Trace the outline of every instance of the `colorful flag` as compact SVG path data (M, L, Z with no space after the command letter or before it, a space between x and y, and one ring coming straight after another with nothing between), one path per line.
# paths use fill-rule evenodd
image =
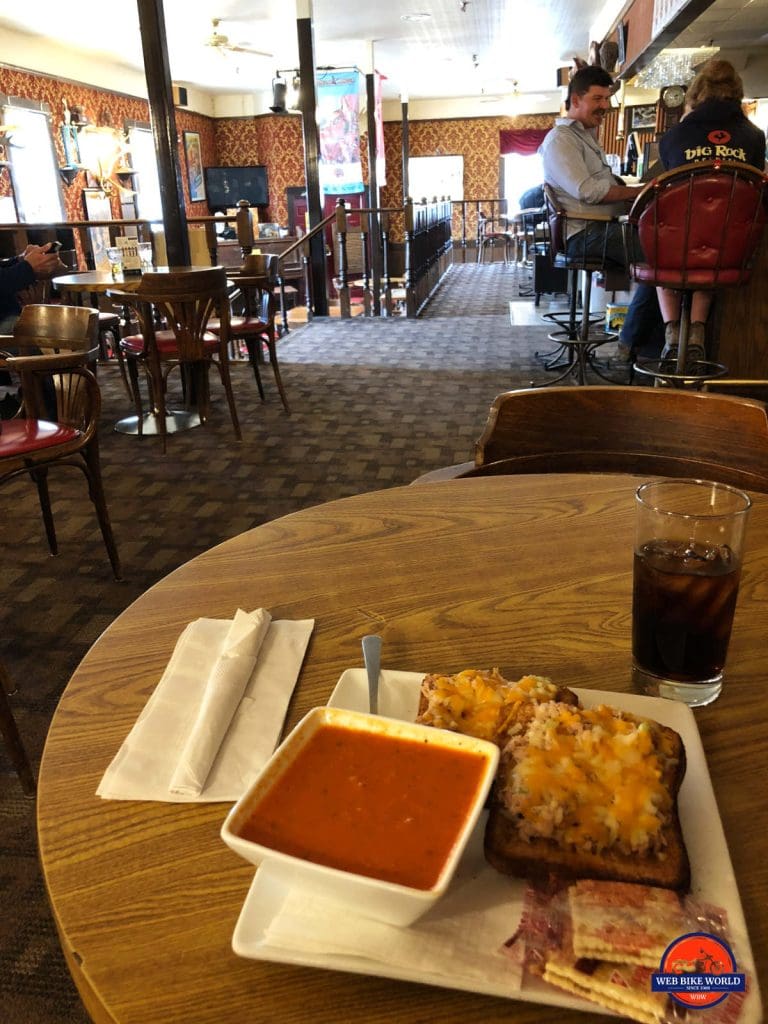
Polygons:
M320 144L319 176L322 192L329 195L339 195L363 192L363 187L359 129L360 89L360 76L357 70L319 73L317 80L317 120Z

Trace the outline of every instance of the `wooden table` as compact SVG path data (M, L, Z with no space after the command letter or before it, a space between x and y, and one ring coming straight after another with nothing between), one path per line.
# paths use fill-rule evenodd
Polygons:
M249 531L182 566L129 607L95 644L73 677L54 716L40 772L38 821L43 871L69 966L95 1021L125 1024L220 1024L224 1020L275 1024L341 1022L552 1022L552 1008L390 980L239 959L229 949L233 928L253 875L250 867L229 851L218 836L226 806L108 802L94 797L98 781L154 688L183 626L197 616L231 616L235 609L267 606L276 617L316 617L316 627L286 724L293 725L310 707L325 702L343 669L361 665L361 636L378 631L384 638L383 667L419 671L498 666L511 679L532 671L568 685L623 691L630 689L630 615L634 477L549 475L468 479L369 493L305 510ZM766 764L765 639L768 602L768 495L756 495L724 694L714 705L696 712L739 886L764 993L768 982L768 919L763 911L768 884L768 809L761 780ZM583 1024L585 1015L557 1011L557 1020Z

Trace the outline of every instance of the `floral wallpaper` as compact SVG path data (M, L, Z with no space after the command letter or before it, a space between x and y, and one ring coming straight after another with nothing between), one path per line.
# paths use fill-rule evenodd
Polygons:
M261 163L267 167L270 204L261 214L262 219L287 224L286 188L305 185L302 127L299 115L271 115L214 119L178 108L176 118L186 211L189 216L203 216L210 213L206 202L190 203L186 162L182 141L185 130L199 132L204 166ZM509 128L539 128L551 126L556 114L414 121L409 124L409 147L412 156L457 155L464 156L465 200L483 200L499 196L499 130ZM119 132L127 120L149 123L149 108L145 100L0 65L0 93L48 102L51 109L51 124L58 161L66 163L60 129L64 121L64 99L71 108L79 105L91 124L112 126ZM398 122L385 122L386 184L380 188L381 205L395 208L403 204L402 171L402 124ZM67 220L81 220L84 216L82 189L90 184L85 171L79 172L70 186L62 185ZM392 240L402 239L403 227L402 215L393 215L391 226ZM0 196L12 194L8 169L0 170ZM119 195L112 195L112 216L120 217ZM365 180L368 167L365 135L361 141ZM458 214L453 236L461 236L461 220Z
M79 107L92 125L110 126L120 133L126 121L136 121L149 124L149 108L146 100L41 75L0 66L0 93L45 102L50 106L51 128L58 161L61 165L66 162L60 128L64 123L65 99L69 108ZM176 109L176 124L179 135L179 156L188 215L193 216L208 215L207 203L190 203L186 171L186 163L181 142L184 130L200 132L204 165L216 162L216 144L213 120L202 115ZM83 220L85 215L81 190L90 184L85 171L80 171L70 186L62 184L66 220ZM0 176L0 195L11 195L10 175L6 167ZM119 218L121 213L119 195L116 190L111 199L113 217Z
M264 115L250 118L219 118L216 123L216 142L220 164L228 165L262 164L266 166L270 201L269 208L259 213L262 220L286 224L288 219L286 188L305 185L303 148L302 121L298 115Z

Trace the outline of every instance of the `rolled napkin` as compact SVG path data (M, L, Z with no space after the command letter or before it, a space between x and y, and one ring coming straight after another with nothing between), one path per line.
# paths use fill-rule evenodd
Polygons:
M182 633L162 677L99 784L96 794L107 799L225 802L237 800L272 753L280 737L287 707L297 680L315 620L272 620L265 609L250 613L238 612L233 620L199 619L189 624Z
M169 786L171 793L190 796L200 796L216 756L253 672L261 646L272 621L270 613L262 608L248 614L240 610L236 612L222 649L209 675L196 720L179 759Z

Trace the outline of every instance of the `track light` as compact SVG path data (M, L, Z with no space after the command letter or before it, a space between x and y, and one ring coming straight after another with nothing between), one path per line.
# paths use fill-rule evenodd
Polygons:
M298 109L300 84L300 78L298 70L291 70L285 71L278 70L272 81L272 88L273 100L269 110L275 113L286 113L288 109ZM288 83L284 75L292 73L290 97L288 93Z

